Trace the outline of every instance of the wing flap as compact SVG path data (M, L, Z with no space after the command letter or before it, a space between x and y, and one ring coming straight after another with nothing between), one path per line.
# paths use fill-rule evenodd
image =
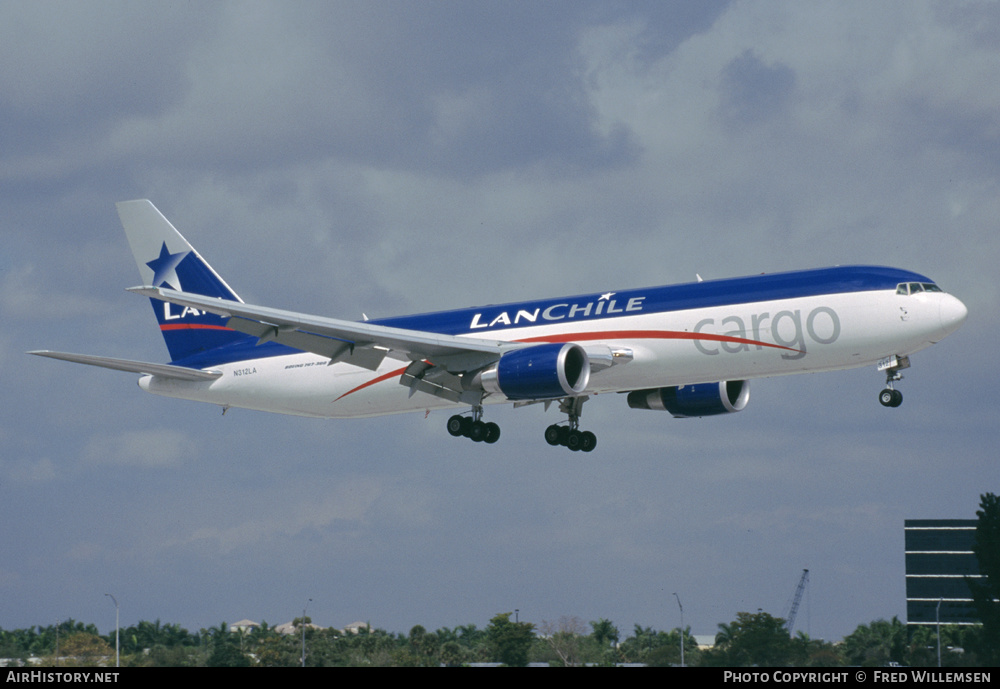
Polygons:
M445 399L455 403L478 404L481 400L479 392L464 390L461 383L461 378L425 361L415 361L409 365L399 379L400 384L409 388L411 398L415 392L421 392Z
M159 377L190 381L207 381L214 380L222 376L222 372L214 370L201 370L171 365L97 356L41 350L27 352L30 354L77 363L134 373L153 375Z
M330 363L344 361L373 371L377 369L386 355L386 351L373 348L373 343L361 343L321 334L297 329L287 324L281 325L248 319L241 316L233 316L227 320L226 325L231 328L258 338L259 343L272 341L301 350L315 353L330 359Z

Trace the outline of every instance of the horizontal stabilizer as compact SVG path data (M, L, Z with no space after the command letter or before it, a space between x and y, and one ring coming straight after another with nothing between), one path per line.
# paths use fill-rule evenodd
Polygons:
M161 364L98 356L39 350L27 352L31 354L56 359L134 373L145 374L174 379L192 381L200 381L213 380L223 376L221 371L195 369L167 364Z

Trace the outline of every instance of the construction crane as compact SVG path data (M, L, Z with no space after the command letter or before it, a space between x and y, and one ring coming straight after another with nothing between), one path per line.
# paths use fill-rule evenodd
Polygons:
M786 624L789 634L792 634L797 613L802 597L809 579L809 569L803 569L798 585L796 589L788 615L786 617Z

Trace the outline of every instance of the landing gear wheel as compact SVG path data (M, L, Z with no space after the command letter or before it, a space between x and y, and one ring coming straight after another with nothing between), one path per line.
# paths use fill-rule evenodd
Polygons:
M581 445L580 449L585 452L590 452L596 447L597 441L596 436L593 432L587 431L581 432Z
M565 443L566 447L572 451L578 451L582 449L583 441L581 432L577 430L570 430Z
M901 392L897 390L888 388L881 391L879 395L879 402L886 407L897 407L901 405L903 397Z
M496 443L499 439L500 435L500 427L494 422L485 423L485 434L484 441L488 444Z
M559 444L563 446L567 446L569 436L572 431L571 427L561 426L559 429Z
M481 442L485 440L487 436L487 431L486 424L481 421L473 421L468 433L468 437L474 442Z
M554 424L546 428L544 435L546 441L549 445L556 446L561 444L561 427Z
M448 419L447 426L448 433L454 437L460 437L464 435L465 422L466 418L459 415L454 415Z

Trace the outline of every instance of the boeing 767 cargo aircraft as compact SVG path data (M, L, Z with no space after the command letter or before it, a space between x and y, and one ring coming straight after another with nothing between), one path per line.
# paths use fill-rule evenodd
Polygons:
M30 353L140 374L139 387L156 394L234 407L314 417L360 417L459 407L470 408L447 419L448 433L490 443L499 440L499 426L482 420L484 404L510 402L516 405L557 402L568 421L546 428L546 442L588 452L596 446L596 435L578 428L583 403L593 394L626 393L630 408L667 411L680 418L738 412L749 402L749 379L874 365L887 376L878 400L886 407L898 407L903 397L894 385L913 354L939 341L964 323L968 311L959 299L941 290L929 277L890 267L848 266L624 290L357 322L245 304L148 199L116 204L144 284L129 291L149 297L172 361L166 364L48 351Z

